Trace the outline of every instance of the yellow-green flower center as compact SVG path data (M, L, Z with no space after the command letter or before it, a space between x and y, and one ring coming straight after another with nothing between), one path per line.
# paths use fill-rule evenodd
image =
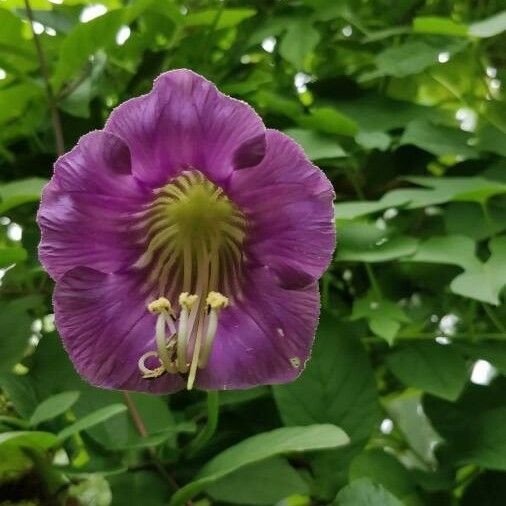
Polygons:
M222 189L210 181L198 170L190 170L182 173L172 181L156 191L154 201L142 216L140 225L145 232L145 250L134 266L139 269L146 269L149 286L154 286L159 299L148 307L159 314L156 329L156 340L158 352L149 352L139 360L139 367L146 377L157 377L166 372L188 373L188 388L193 385L197 366L202 368L206 366L216 332L218 313L239 293L246 225L244 215L227 196ZM147 370L143 361L149 356L158 356L161 365L155 370ZM179 310L178 329L172 308ZM169 331L168 341L165 335L167 327Z

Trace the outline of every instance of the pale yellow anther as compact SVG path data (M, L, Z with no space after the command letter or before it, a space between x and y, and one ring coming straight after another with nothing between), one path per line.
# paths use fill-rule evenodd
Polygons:
M222 309L228 307L229 299L218 292L211 291L208 294L206 301L207 305L212 309L219 310L217 309Z
M198 296L193 294L189 294L188 292L184 292L179 295L179 302L180 306L185 308L189 310L191 310L194 305L198 299Z
M148 309L151 313L155 313L155 314L164 312L165 311L171 312L171 305L170 301L166 298L164 297L160 297L160 298L148 304Z

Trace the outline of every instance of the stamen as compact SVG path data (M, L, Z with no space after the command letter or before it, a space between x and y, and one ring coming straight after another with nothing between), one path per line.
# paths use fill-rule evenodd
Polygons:
M243 258L243 244L245 240L247 223L244 215L227 196L224 191L195 169L183 172L163 187L154 191L154 200L139 214L136 229L144 231L144 251L134 264L134 268L145 272L146 288L166 295L148 304L148 310L157 315L155 334L156 351L151 351L143 355L139 361L139 368L144 378L157 378L165 372L187 374L187 388L192 389L196 378L197 369L206 367L218 329L219 312L240 295ZM145 360L156 356L161 365L153 370L146 367ZM173 312L171 302L179 309L179 315Z
M146 360L151 357L158 357L158 353L153 351L149 351L141 356L138 362L138 367L143 374L143 378L156 378L162 375L165 371L164 367L160 366L152 370L148 368L145 364Z
M179 321L177 337L177 368L179 372L184 373L189 369L186 361L189 332L188 320L190 312L194 306L198 298L198 295L191 295L184 291L179 297L179 302L181 309L179 317Z
M207 324L206 334L204 347L201 355L199 358L199 367L204 369L207 365L216 333L217 332L219 311L222 309L227 307L229 302L228 298L217 292L209 292L206 302L210 309Z

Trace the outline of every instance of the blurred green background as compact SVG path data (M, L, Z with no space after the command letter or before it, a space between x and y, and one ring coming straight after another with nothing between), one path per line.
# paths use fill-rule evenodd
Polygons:
M83 0L0 0L0 505L145 506L193 504L385 506L422 505L503 506L506 502L506 312L501 296L506 280L506 108L504 97L506 53L506 6L503 0L232 0L226 1L112 0L90 3ZM338 246L335 258L321 284L323 312L313 357L302 377L293 384L219 394L219 426L214 427L213 401L202 392L184 392L167 398L98 390L81 382L62 348L52 320L52 283L36 260L39 235L35 219L41 188L50 176L57 153L70 149L82 134L102 126L112 108L128 98L148 91L159 72L180 67L191 68L217 83L221 90L254 106L269 127L285 131L304 146L309 157L324 170L335 186ZM336 426L344 430L352 441L348 445Z

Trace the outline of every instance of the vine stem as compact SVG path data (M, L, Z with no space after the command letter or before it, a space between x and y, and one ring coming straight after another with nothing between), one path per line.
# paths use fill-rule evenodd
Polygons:
M52 125L54 133L57 154L60 156L64 154L65 150L63 132L60 118L55 97L50 80L49 73L46 60L39 36L34 29L34 23L33 12L30 4L30 0L24 0L26 14L30 25L40 67L41 74L44 82L47 100L51 116Z
M137 431L142 438L148 437L149 434L147 430L144 422L136 406L134 401L128 392L122 391L124 402L130 414L132 420ZM148 451L154 465L162 477L166 479L166 480L174 490L178 490L179 486L177 482L165 468L157 455L154 447L148 447ZM187 501L187 506L193 506L192 501Z
M202 430L189 444L187 448L187 455L190 459L197 454L209 441L213 436L217 429L219 417L219 400L218 391L207 391L207 420L206 424Z

